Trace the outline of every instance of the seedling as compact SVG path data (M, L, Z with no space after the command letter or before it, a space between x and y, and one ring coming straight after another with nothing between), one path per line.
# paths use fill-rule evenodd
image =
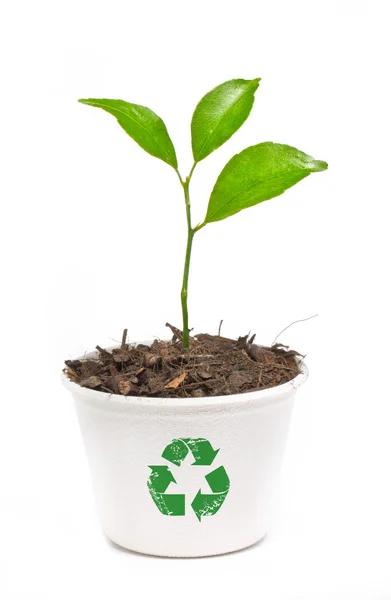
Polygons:
M195 108L191 123L192 147L194 162L188 176L184 180L179 171L175 149L163 120L148 108L120 100L100 99L80 99L81 103L100 108L113 115L124 130L148 153L164 161L174 169L183 189L187 222L187 242L181 296L183 323L183 348L189 347L188 290L188 286L192 246L195 234L207 225L231 216L240 211L280 195L285 191L312 173L327 170L327 163L317 160L289 145L267 142L248 147L230 160L219 175L212 191L204 221L196 226L192 225L190 194L190 183L197 164L226 142L241 126L249 116L260 79L253 80L235 79L219 85L204 96Z

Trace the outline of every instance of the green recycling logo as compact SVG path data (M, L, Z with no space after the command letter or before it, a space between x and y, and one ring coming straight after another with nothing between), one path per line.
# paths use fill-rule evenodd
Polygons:
M147 483L150 494L156 506L163 515L172 516L185 516L185 494L172 494L166 492L171 483L177 483L170 469L167 465L148 466L152 471ZM229 491L230 481L223 465L208 473L205 477L212 493L203 494L200 488L190 505L200 522L202 517L215 515L221 507ZM163 451L162 457L178 467L180 467L190 450L195 460L191 466L208 466L212 464L219 450L214 450L210 442L203 438L182 438L173 440Z

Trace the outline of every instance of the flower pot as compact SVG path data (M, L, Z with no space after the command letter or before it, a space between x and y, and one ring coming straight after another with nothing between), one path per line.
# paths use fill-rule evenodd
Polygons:
M63 375L63 382L73 395L91 472L101 524L106 535L117 544L128 549L146 554L175 557L195 557L220 554L238 550L256 543L266 534L268 525L268 507L280 468L286 443L290 418L296 389L307 379L307 367L301 362L301 373L293 380L277 387L238 395L186 399L131 397L109 394L80 387Z

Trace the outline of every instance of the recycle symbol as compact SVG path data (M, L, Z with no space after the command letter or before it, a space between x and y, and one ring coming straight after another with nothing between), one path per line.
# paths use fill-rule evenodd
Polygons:
M156 506L163 515L172 516L185 516L185 494L177 494L165 493L171 483L177 483L170 469L167 465L148 466L152 471L147 483L150 494ZM221 507L229 491L230 481L224 466L220 466L204 476L212 492L204 494L199 490L190 505L200 522L202 517L215 515ZM162 457L178 467L180 466L190 451L195 459L191 466L210 466L220 449L215 450L206 438L181 438L172 440L163 451Z

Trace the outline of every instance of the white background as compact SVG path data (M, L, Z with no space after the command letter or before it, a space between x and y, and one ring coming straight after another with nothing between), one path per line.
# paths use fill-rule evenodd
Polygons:
M216 2L69 0L65 2L19 0L2 5L0 23L2 96L0 117L2 229L1 393L0 448L0 597L5 599L146 598L254 597L269 600L356 599L377 600L391 598L391 399L389 377L390 304L389 283L390 182L389 1ZM312 175L279 198L202 229L195 240L190 289L190 321L195 330L214 332L223 318L223 334L237 336L252 330L266 344L289 322L318 313L319 318L290 328L280 340L307 354L311 377L298 396L276 507L276 522L265 541L248 550L218 558L180 561L145 557L114 548L100 532L84 453L71 399L58 383L62 360L119 339L125 325L133 340L167 335L164 325L167 320L180 326L179 292L185 240L185 215L179 182L170 167L144 153L106 113L76 103L78 97L112 97L147 105L164 119L177 149L183 176L191 166L189 124L194 107L203 94L226 79L262 77L251 117L233 138L196 168L192 193L195 221L202 220L212 185L228 158L248 145L268 140L290 144L329 163L329 172Z

